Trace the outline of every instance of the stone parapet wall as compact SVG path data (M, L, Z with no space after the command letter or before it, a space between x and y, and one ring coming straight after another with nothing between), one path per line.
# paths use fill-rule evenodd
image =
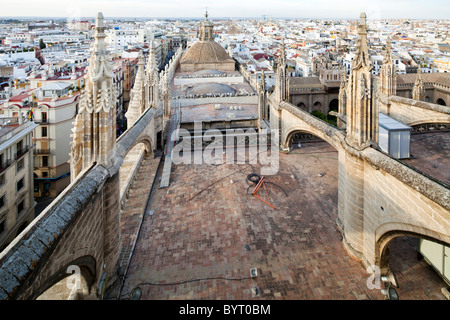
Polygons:
M36 298L41 291L51 285L53 281L58 280L52 278L66 268L71 262L82 256L92 256L97 262L97 268L96 272L100 272L103 260L103 236L98 240L98 233L102 233L103 223L102 188L109 176L107 170L101 166L97 166L84 173L59 195L10 245L0 256L0 299L23 299ZM69 237L72 241L66 241Z
M396 96L390 96L378 95L377 103L379 111L407 125L411 126L428 123L450 123L450 107L435 104Z
M361 153L364 163L364 244L363 251L365 264L378 264L382 250L387 243L379 243L386 233L394 232L406 234L415 234L422 237L427 237L450 244L450 189L436 182L390 157L372 148L368 148Z

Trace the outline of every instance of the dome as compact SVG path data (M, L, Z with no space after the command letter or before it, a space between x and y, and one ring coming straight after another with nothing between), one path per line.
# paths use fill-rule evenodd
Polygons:
M195 43L186 51L181 60L181 64L200 64L217 63L230 62L234 63L234 60L229 56L224 48L215 41L199 41Z
M205 17L205 21L201 24L199 37L199 41L195 43L188 49L186 51L182 57L180 63L180 72L195 72L201 70L209 69L224 71L235 71L235 61L229 56L224 48L214 41L214 35L213 24L207 19L208 15L206 12Z
M235 94L236 90L230 86L225 84L219 83L200 83L194 85L186 90L186 95L196 95L217 94Z

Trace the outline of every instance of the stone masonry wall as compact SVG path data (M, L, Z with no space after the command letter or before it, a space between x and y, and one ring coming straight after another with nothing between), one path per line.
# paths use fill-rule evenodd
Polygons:
M391 96L387 99L386 97L378 100L379 111L409 126L426 123L450 123L450 107L442 106L434 104L396 96Z
M374 264L379 261L382 248L377 247L380 240L387 232L400 231L426 236L450 244L450 190L418 173L373 149L366 152L364 164L364 244L363 249L365 264ZM425 195L419 188L423 188L427 190ZM378 158L383 158L383 162Z
M47 209L27 227L23 236L15 239L13 243L0 255L0 299L34 299L44 290L59 280L55 277L64 273L67 267L75 260L84 256L92 256L96 262L96 280L98 280L102 270L105 255L103 248L105 240L112 241L111 237L104 239L104 209L103 205L104 197L111 193L115 196L111 190L116 181L107 182L108 178L108 171L100 166L96 166L83 175L61 193ZM106 232L109 236L112 232Z
M346 248L352 255L358 259L362 259L363 247L363 232L365 215L364 206L365 199L364 196L365 183L364 170L364 161L346 152L344 165L345 183L341 188L345 188L345 194L342 198L345 203L343 218L344 244ZM343 180L338 183L342 184Z

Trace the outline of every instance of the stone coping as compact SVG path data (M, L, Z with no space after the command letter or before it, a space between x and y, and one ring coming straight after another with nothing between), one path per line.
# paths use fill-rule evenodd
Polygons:
M430 110L450 115L450 107L426 102L397 96L390 96L389 95L388 100L390 103L395 102L405 104L416 107Z
M0 299L4 300L12 297L22 284L37 267L40 261L48 255L52 253L52 249L56 246L63 233L67 230L82 210L88 203L90 198L101 188L109 176L107 169L100 165L95 165L84 172L73 182L34 220L27 227L0 255Z

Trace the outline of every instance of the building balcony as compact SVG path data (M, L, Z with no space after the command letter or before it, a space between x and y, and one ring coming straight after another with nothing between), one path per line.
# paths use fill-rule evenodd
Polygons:
M18 160L19 159L29 151L32 147L33 146L27 145L29 146L25 146L18 150L17 151L15 155L15 160Z
M37 171L42 170L50 170L49 164L47 163L48 164L44 163L43 163L41 164L34 164L33 169L33 170Z
M48 125L49 123L50 122L46 119L42 120L34 120L35 123L41 125Z
M1 164L0 165L0 173L4 171L11 165L12 161L11 160L7 160Z
M46 149L35 149L34 152L35 155L43 155L50 154L50 149L48 148Z

